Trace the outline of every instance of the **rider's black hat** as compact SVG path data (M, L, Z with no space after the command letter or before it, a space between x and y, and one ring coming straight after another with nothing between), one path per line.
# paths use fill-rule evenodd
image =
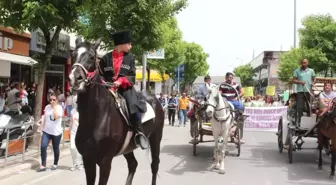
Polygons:
M112 35L113 41L114 39L114 44L115 46L123 44L130 43L132 42L132 35L130 30L124 30L126 31L117 32L113 34Z
M210 79L211 81L211 77L208 75L207 74L204 78L204 82L205 80L209 80Z

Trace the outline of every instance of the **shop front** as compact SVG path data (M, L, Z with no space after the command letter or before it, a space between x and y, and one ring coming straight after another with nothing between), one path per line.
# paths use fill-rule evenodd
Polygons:
M45 82L43 100L43 107L47 98L47 92L49 88L55 88L60 89L64 94L66 81L66 74L69 72L67 67L69 55L70 45L70 36L66 34L60 33L59 38L56 44L56 49L53 50L51 61L47 68L45 75ZM45 48L46 44L43 33L40 31L35 31L31 33L30 54L31 55L45 54Z
M162 85L163 82L168 80L170 75L164 74L162 79L162 76L158 71L154 70L150 70L150 78L148 83L148 79L148 75L146 78L147 82L147 86L148 90L149 91L154 94L157 94L163 92ZM136 82L135 86L136 90L140 91L142 86L142 67L137 67L136 72Z
M9 84L13 82L24 82L29 85L33 80L32 71L32 64L38 63L29 56L29 44L32 36L28 33L16 33L13 29L5 27L0 27L0 81L0 85Z

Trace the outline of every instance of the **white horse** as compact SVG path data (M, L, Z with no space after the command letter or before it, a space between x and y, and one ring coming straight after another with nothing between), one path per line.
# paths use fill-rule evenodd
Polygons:
M229 131L233 122L233 116L231 112L233 109L232 105L228 103L228 101L222 97L219 91L219 86L211 86L213 87L208 87L207 102L206 101L207 106L206 113L211 120L213 135L215 143L214 156L214 160L211 169L218 170L218 173L225 174L225 167L224 163L225 155L225 151L227 146L229 135Z

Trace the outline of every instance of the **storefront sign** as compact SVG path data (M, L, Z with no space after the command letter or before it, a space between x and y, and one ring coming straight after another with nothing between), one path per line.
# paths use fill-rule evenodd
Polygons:
M247 128L253 128L272 129L277 128L279 121L280 116L285 112L287 111L287 107L286 106L282 106L280 107L245 107L245 111L244 114L248 116L244 122L244 127Z
M147 58L150 59L162 59L166 58L164 56L164 49L157 49L159 50L155 50L147 53Z
M2 52L19 55L25 56L29 56L29 48L30 38L30 34L26 33L15 33L12 29L4 27L0 27L0 52Z
M60 33L58 41L56 43L56 47L53 51L53 55L56 56L64 58L68 58L69 54L70 46L70 36L65 34ZM32 32L32 38L30 46L30 50L35 51L40 53L44 53L45 52L46 42L43 33L40 31L36 31Z

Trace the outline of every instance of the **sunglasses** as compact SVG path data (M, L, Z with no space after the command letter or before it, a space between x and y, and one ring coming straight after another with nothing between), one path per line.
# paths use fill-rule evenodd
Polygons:
M50 102L55 101L56 101L56 99L51 99L48 101L52 101Z

